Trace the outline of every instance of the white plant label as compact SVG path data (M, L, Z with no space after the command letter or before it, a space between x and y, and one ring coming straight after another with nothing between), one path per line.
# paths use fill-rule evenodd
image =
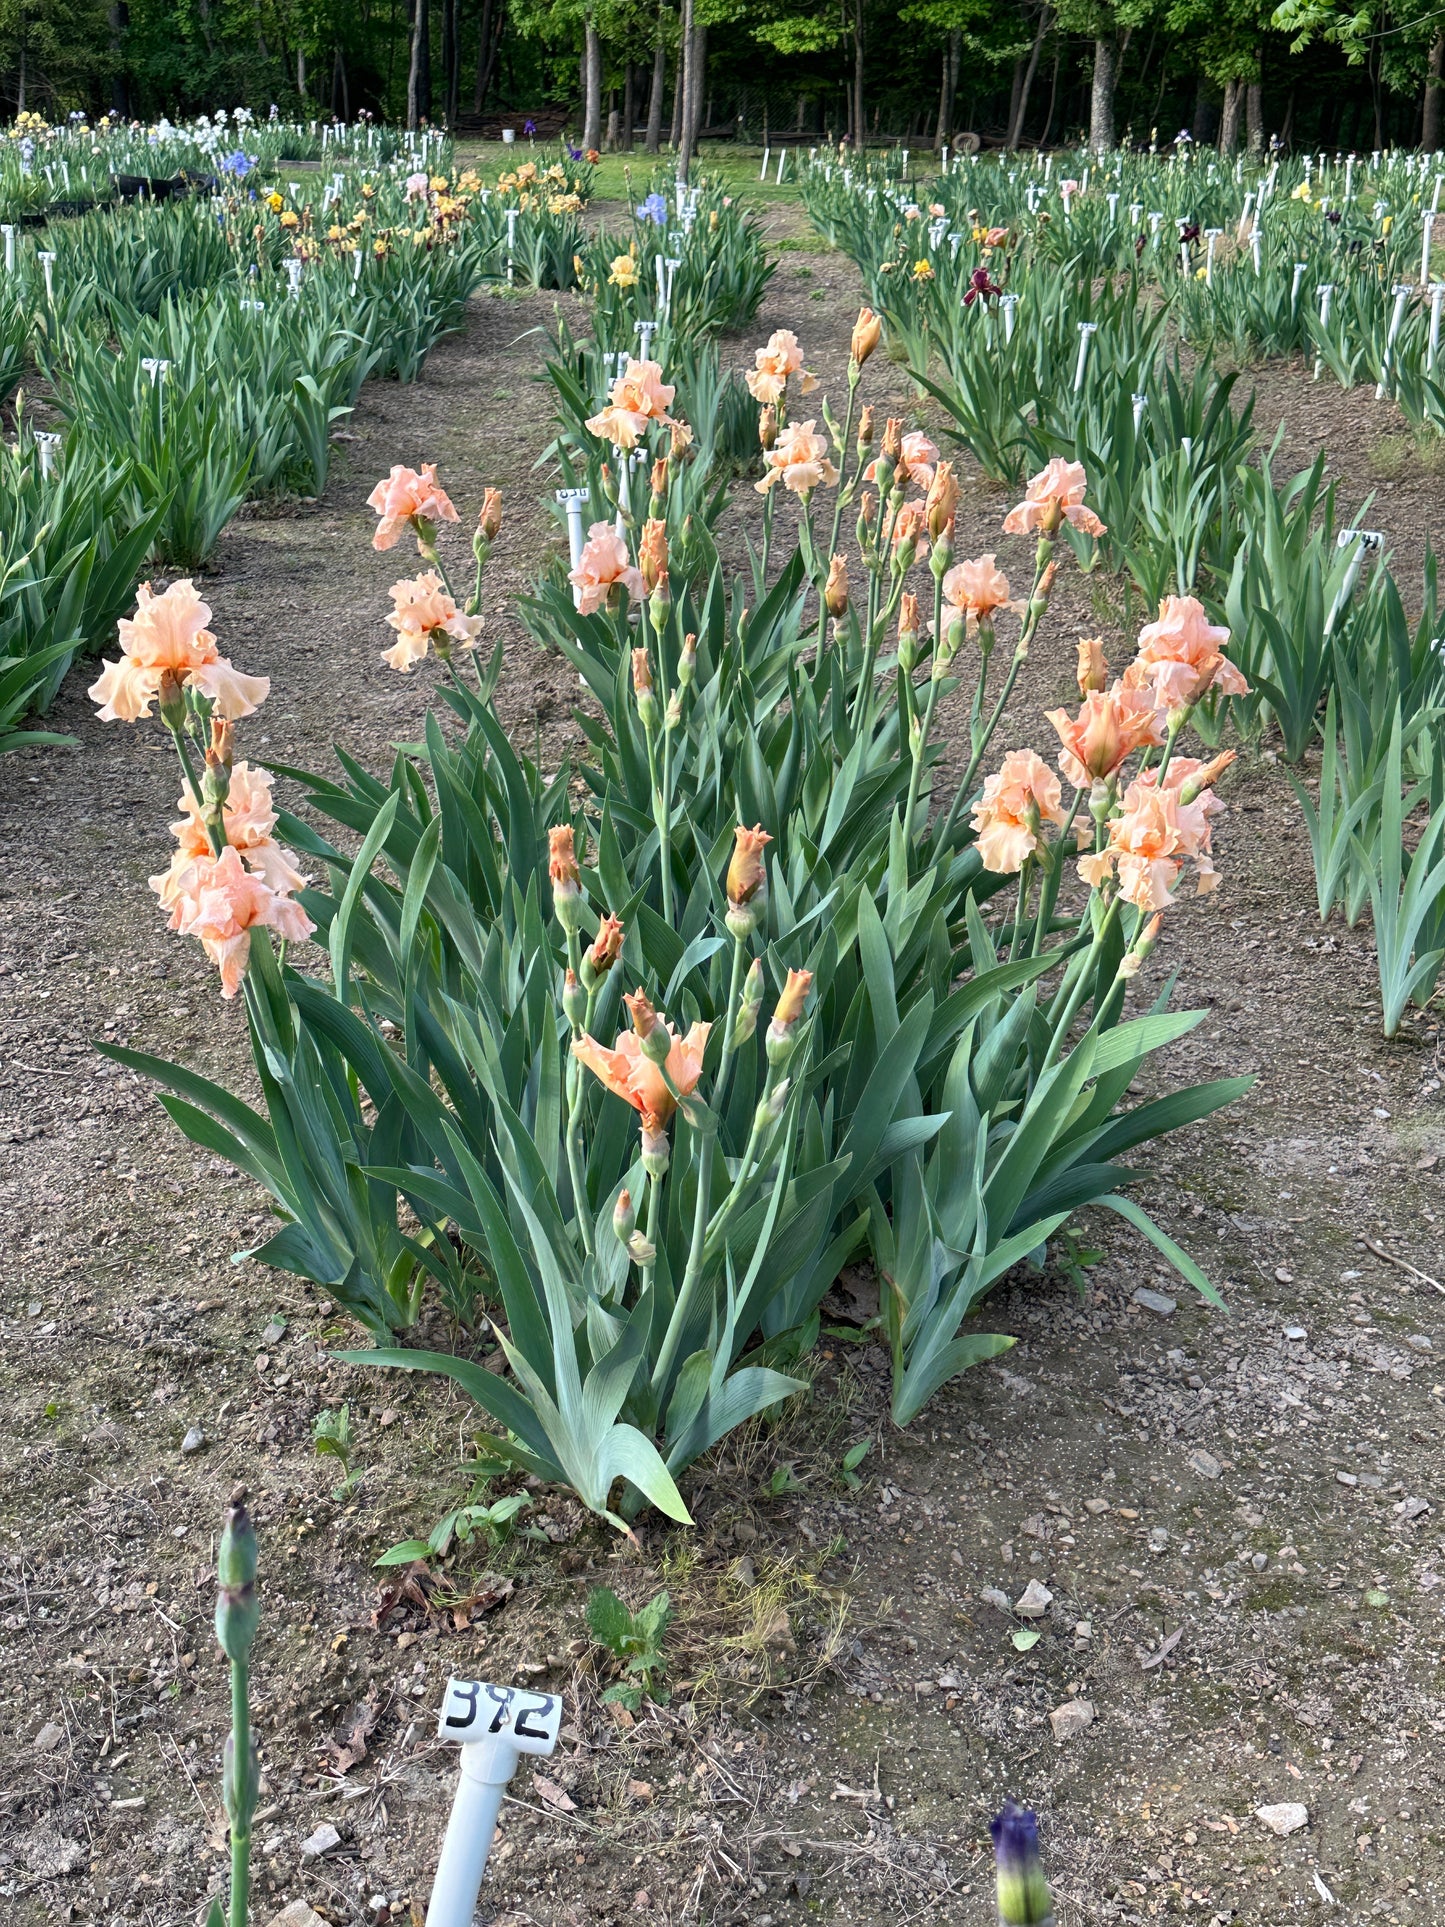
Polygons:
M439 1716L438 1737L451 1742L466 1745L489 1739L502 1739L519 1753L550 1754L556 1746L562 1718L561 1697L516 1688L454 1678L449 1680Z

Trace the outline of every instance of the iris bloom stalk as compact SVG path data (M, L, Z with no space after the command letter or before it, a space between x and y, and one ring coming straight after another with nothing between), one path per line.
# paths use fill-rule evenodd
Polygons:
M249 1655L259 1622L259 1603L256 1592L257 1545L246 1507L244 1489L239 1489L227 1511L217 1559L216 1637L231 1666L232 1729L226 1747L222 1794L229 1825L231 1868L228 1927L247 1927L249 1907L251 1831L259 1782L259 1769L249 1717ZM219 1902L213 1902L208 1927L219 1927L222 1919Z

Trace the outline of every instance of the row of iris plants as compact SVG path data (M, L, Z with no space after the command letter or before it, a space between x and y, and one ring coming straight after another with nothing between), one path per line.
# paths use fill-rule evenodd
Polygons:
M870 308L858 315L841 409L822 413L796 337L777 331L744 372L760 505L735 568L720 548L737 386L671 319L647 356L615 351L605 342L567 345L552 368L570 550L521 603L529 635L576 666L585 754L551 770L510 741L494 706L503 653L482 648L482 584L503 530L500 495L482 493L463 582L461 513L433 467L397 464L372 492L378 552L414 543L421 571L390 586L388 662L436 681L426 729L378 776L343 754L335 774L257 767L240 741L268 686L227 661L193 582L143 594L93 692L107 720L158 720L175 744L183 788L174 857L154 886L173 929L200 941L248 1018L258 1102L157 1057L118 1048L190 1139L252 1176L271 1196L279 1223L251 1257L315 1281L369 1339L356 1363L446 1375L470 1393L501 1460L560 1485L623 1530L648 1506L686 1522L685 1472L720 1440L798 1392L826 1291L850 1259L876 1266L896 1423L906 1426L953 1376L1013 1343L979 1319L989 1290L1095 1205L1124 1217L1214 1303L1210 1282L1142 1208L1130 1153L1241 1095L1243 1078L1128 1097L1150 1059L1200 1021L1162 992L1137 1009L1129 994L1180 888L1214 888L1215 781L1234 754L1192 755L1195 723L1247 690L1223 627L1190 595L1166 595L1115 675L1094 645L1079 652L1079 704L1041 718L1041 748L1011 745L1016 696L1063 569L1107 537L1084 464L1052 458L1002 522L1006 557L955 553L956 474L901 418L878 423L864 390L882 326ZM405 1342L434 1304L453 1318L454 1350ZM959 756L938 719L957 694L969 719ZM300 788L294 811L274 795L280 777Z
M939 405L949 433L1001 484L1042 460L1079 461L1097 481L1094 498L1109 528L1084 563L1118 582L1125 608L1170 594L1198 596L1215 622L1228 625L1248 692L1213 691L1195 724L1213 744L1230 728L1247 742L1278 741L1308 825L1321 921L1371 922L1386 1035L1435 997L1445 959L1445 656L1433 553L1409 615L1367 498L1344 510L1322 457L1306 472L1276 477L1274 453L1256 442L1252 398L1239 403L1236 362L1245 353L1311 356L1314 376L1374 377L1382 409L1394 400L1419 422L1443 400L1433 378L1445 283L1430 267L1440 176L1429 157L1394 157L1380 165L1341 156L1252 171L1219 163L1124 159L1071 176L1043 164L968 168L931 185L926 203L894 175L814 163L803 190L818 218L857 259L884 312L892 350Z

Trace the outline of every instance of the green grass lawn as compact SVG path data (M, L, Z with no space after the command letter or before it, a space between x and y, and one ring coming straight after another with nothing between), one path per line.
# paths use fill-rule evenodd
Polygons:
M728 191L744 192L759 202L796 202L799 198L794 174L800 158L806 160L807 148L789 148L783 185L775 184L776 154L770 160L766 184L758 179L762 162L762 147L706 142L697 153L695 176L720 177ZM649 157L640 146L631 153L604 154L596 169L594 194L598 200L641 200L651 187L655 170L671 175L671 154L666 150L658 157ZM476 166L486 179L529 158L550 158L552 150L540 141L534 149L521 140L510 146L503 143L460 140L456 145L459 163Z

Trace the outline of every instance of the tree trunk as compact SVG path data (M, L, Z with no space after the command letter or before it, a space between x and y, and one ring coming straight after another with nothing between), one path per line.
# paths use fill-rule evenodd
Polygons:
M304 102L306 95L306 63L304 50L299 45L296 54L296 81L297 93Z
M1052 128L1056 105L1058 83L1062 53L1061 44L1056 43L1051 79L1049 101L1043 131L1039 140L1040 149L1047 146Z
M602 59L601 42L594 16L589 15L586 22L584 56L584 116L582 146L587 151L600 150L602 134Z
M1010 102L1008 113L1007 126L1010 131L1009 148L1013 146L1011 134L1019 118L1019 109L1027 63L1025 56L1021 55L1015 59L1012 77Z
M1441 144L1442 110L1442 84L1445 80L1445 31L1436 34L1430 49L1423 107L1421 145L1424 152L1437 152Z
M1089 146L1094 155L1104 155L1115 147L1114 105L1118 67L1118 46L1112 37L1104 36L1096 40L1091 88Z
M479 31L477 61L474 90L474 113L481 115L494 75L499 47L505 23L505 0L483 0Z
M677 170L680 179L687 180L695 148L697 119L697 102L701 92L701 76L699 72L699 51L694 0L684 0L682 23L681 73L678 91L681 107L681 123L679 132Z
M705 24L695 22L693 38L693 55L688 67L696 72L696 88L692 96L692 136L694 152L705 130L711 123L711 98L707 91L708 75L708 30Z
M407 98L407 127L414 130L431 115L430 28L430 0L412 0L412 36Z
M656 154L660 151L663 108L666 80L666 51L662 35L661 16L659 15L658 35L655 47L646 139L647 152Z
M457 17L458 0L442 0L443 12L443 52L445 119L449 127L455 127L459 102L459 25Z
M943 54L941 90L938 121L934 142L934 150L941 153L946 147L952 132L955 100L962 49L962 29L952 29L949 34Z
M687 44L685 34L680 39L674 64L672 109L670 121L669 144L675 154L679 151L682 137L683 113L686 79Z
M1256 79L1246 83L1246 120L1248 153L1255 158L1262 157L1265 146L1262 99L1262 83Z
M351 118L349 98L349 79L346 64L339 42L334 50L332 92L332 113L349 122Z
M1215 134L1214 108L1208 80L1202 72L1197 80L1195 101L1190 126L1190 131L1193 141L1200 145L1206 144Z
M1046 4L1041 7L1034 40L1014 105L1010 123L1007 144L1008 152L1016 151L1020 142L1026 119L1030 92L1037 71L1043 43L1052 20L1051 8Z
M111 97L112 113L123 118L129 118L129 101L122 54L125 32L129 25L129 10L126 0L112 0L109 10L110 44L113 62L113 72Z
M1236 78L1226 82L1218 145L1221 155L1233 155L1238 151L1241 110L1243 105L1244 83Z
M866 127L864 95L865 53L863 0L855 0L853 26L854 60L852 112L855 146L861 153L865 147Z
M633 147L633 133L636 114L636 65L629 56L625 66L622 119L620 131L620 145L623 151L631 151Z

